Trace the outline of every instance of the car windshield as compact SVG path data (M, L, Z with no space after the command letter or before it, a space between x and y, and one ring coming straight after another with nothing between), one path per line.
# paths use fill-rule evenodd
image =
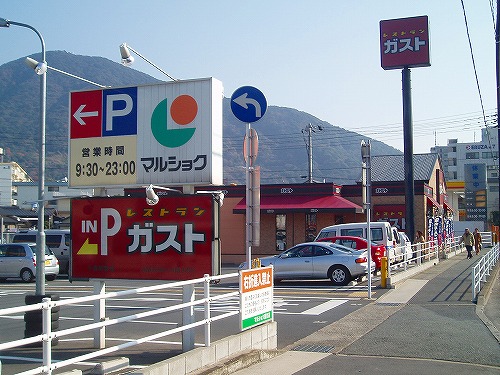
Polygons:
M348 253L352 253L353 251L353 249L347 247L336 243L328 243L325 245L333 249Z
M53 255L53 253L50 249L50 248L46 246L45 249L45 254L46 256L50 255ZM37 255L36 254L36 245L30 245L31 250L32 248L33 254Z

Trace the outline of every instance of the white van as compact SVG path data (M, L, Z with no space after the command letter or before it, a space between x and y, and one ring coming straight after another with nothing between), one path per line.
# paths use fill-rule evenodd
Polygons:
M71 241L70 230L58 229L45 229L46 244L58 259L60 268L60 274L68 274L69 268L69 263L71 251ZM14 234L12 242L16 243L25 242L36 243L36 239L38 231L36 230L29 230L25 231L20 231Z
M353 236L367 239L367 222L359 222L357 223L351 223L339 224L326 227L321 230L315 239L316 241L323 238L338 236ZM391 258L395 258L394 248L395 244L395 239L389 222L370 222L371 240L376 243L384 245L388 251Z

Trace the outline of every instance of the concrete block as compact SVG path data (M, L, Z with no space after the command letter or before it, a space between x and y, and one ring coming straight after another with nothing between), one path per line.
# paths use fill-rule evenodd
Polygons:
M252 345L252 335L250 331L245 331L241 333L240 334L240 346L242 351L246 350L250 350Z
M202 366L212 365L212 364L216 363L216 355L215 348L213 345L209 347L200 348L202 349Z
M273 336L270 336L267 341L267 350L276 350L278 346L278 342L277 344L278 339L277 335Z
M185 355L181 355L181 356L174 357L173 360L169 360L167 364L167 369L166 367L167 372L166 373L164 368L163 372L159 372L154 374L155 375L182 375L186 374L186 363L187 359ZM159 370L163 370L160 367ZM149 375L153 375L152 373Z
M262 331L264 326L262 324L261 326L255 327L255 328L251 330L252 339L252 348L255 349L261 349L261 344L263 339L263 335Z
M103 375L129 367L129 359L125 357L121 357L119 358L97 364L90 372L91 375Z
M61 373L58 375L82 375L82 371L81 370L73 369L73 370ZM1 365L0 367L0 375L1 373Z
M241 351L241 339L237 335L233 335L233 336L228 337L228 345L229 355L232 355Z
M186 358L185 367L185 373L189 373L198 369L202 367L203 366L203 362L202 360L203 354L202 350L198 350L199 348L198 349L192 350L188 353L190 353L189 357Z
M226 340L222 340L215 343L215 348L216 362L224 360L229 354L229 350L228 341Z

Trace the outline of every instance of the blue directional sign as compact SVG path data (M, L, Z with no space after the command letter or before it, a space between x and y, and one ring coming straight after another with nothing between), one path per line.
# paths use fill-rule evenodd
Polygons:
M236 118L243 122L250 123L260 120L265 114L267 107L267 102L263 93L255 87L249 86L244 86L236 89L231 98L231 109Z

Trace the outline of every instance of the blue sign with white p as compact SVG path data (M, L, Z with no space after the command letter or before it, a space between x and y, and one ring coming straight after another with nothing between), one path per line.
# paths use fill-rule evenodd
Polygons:
M231 109L236 118L243 122L250 123L260 120L264 115L267 109L267 102L263 93L255 87L249 86L244 86L236 89L231 98Z
M129 88L108 89L103 91L103 109L102 136L137 135L137 87L127 87Z

